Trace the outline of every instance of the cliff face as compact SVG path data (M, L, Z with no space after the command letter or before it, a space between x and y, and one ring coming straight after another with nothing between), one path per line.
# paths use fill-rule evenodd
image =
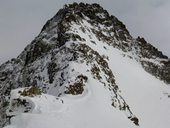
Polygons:
M117 72L113 65L119 63L119 59L115 58L118 53L118 57L131 61L126 61L127 65L131 62L143 67L143 69L164 82L170 84L170 60L153 46L145 41L144 39L139 37L135 39L130 35L124 24L115 17L109 15L107 11L97 4L89 4L79 3L81 4L74 3L70 5L67 5L62 9L51 19L43 27L41 32L24 50L18 57L1 65L0 68L0 98L2 99L0 102L1 109L0 110L0 127L9 123L8 116L10 112L5 114L11 100L9 100L11 90L24 87L38 87L43 93L60 98L72 95L75 96L85 95L89 92L97 93L96 96L100 101L96 86L100 86L107 98L107 104L113 107L113 109L117 109L121 112L125 112L127 119L135 124L131 127L139 126L140 122L140 117L134 115L134 113L127 101L125 100L129 98L122 96L120 89L116 77L119 72ZM123 64L121 62L119 69L123 68ZM101 103L105 100L101 98ZM128 75L128 71L124 73ZM129 75L134 76L129 73Z

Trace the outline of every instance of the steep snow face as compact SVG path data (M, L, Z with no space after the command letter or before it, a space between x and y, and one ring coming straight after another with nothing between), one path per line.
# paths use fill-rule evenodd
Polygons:
M170 113L168 109L170 105L169 99L170 95L170 89L168 85L160 81L156 76L169 84L169 59L151 45L147 43L143 38L133 39L130 35L124 24L115 17L110 15L97 4L90 5L88 4L77 4L75 3L60 10L43 28L40 34L25 49L18 57L0 66L0 98L2 99L0 102L1 109L0 110L0 127L9 124L9 117L11 124L5 128L18 128L27 127L31 128L42 127L42 128L59 126L60 127L80 127L84 128L95 127L122 127L132 127L159 128L161 127L168 128L169 124L168 118ZM19 89L22 87L29 87L31 86L40 89L41 93L34 95L35 90L29 91L23 91L28 88ZM17 89L12 91L12 89Z
M116 83L121 91L122 96L125 97L126 102L128 103L131 109L136 114L140 121L140 126L144 128L152 128L150 127L159 128L163 128L161 127L168 128L170 125L170 123L168 119L170 118L170 112L169 108L170 104L170 98L168 98L170 93L170 87L163 82L151 75L144 71L141 65L140 65L132 59L126 57L122 57L122 53L119 51L115 49L109 49L109 47L107 53L110 53L110 61L109 65L115 75Z

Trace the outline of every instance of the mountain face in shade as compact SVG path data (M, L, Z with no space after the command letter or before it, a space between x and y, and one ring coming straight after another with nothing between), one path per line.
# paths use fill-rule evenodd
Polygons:
M0 128L6 126L5 128L52 128L57 126L61 128L101 128L105 127L109 128L113 127L130 128L142 127L143 128L168 128L170 125L169 121L170 117L170 86L170 59L152 45L146 42L144 38L139 37L136 39L132 37L124 24L115 17L111 15L98 4L73 3L69 5L65 5L63 9L59 10L57 14L45 24L40 33L24 50L19 56L5 63L0 66Z

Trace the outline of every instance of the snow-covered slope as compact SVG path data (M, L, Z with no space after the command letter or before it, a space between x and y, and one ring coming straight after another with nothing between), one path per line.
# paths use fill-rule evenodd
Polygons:
M23 106L10 106L9 110L15 110L16 112L17 113L12 112L8 112L9 115L15 114L16 116L11 119L11 125L4 128L50 128L58 127L61 128L79 128L79 127L83 128L96 127L101 128L106 127L110 128L114 126L115 127L119 127L124 128L129 127L136 128L126 117L126 116L117 109L113 109L113 107L107 103L111 102L110 101L110 97L102 86L96 85L96 81L89 81L89 90L82 95L72 96L57 97L46 94L43 94L39 96L29 97L25 97L18 95L17 96L19 89L12 91L11 98L11 103L15 99L21 99L23 102L24 98L29 105L26 106L31 106L30 112L26 113L20 111L25 109L21 107L25 107Z
M2 106L0 110L0 127L7 126L4 128L35 128L39 127L44 128L52 128L57 126L60 128L92 128L96 127L101 128L105 127L110 128L114 127L123 128L133 128L137 127L148 128L168 128L170 125L169 121L170 117L170 89L169 85L170 81L170 60L154 47L141 38L134 39L129 33L124 24L115 17L110 15L101 7L97 3L92 5L80 3L80 4L75 3L66 6L62 9L50 20L46 23L41 32L25 49L17 58L7 62L0 66L0 105Z

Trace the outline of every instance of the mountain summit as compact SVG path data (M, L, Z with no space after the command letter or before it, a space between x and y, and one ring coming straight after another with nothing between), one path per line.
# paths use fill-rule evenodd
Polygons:
M152 45L146 42L144 38L139 37L136 39L132 37L124 24L115 17L111 15L98 4L72 3L74 4L65 5L63 9L59 10L57 14L45 24L40 33L24 50L19 56L5 63L0 66L0 128L7 126L4 128L51 128L55 127L64 128L101 128L105 127L110 128L116 127L121 128L135 128L139 127L146 128L168 128L170 125L170 113L169 109L170 105L170 59Z

